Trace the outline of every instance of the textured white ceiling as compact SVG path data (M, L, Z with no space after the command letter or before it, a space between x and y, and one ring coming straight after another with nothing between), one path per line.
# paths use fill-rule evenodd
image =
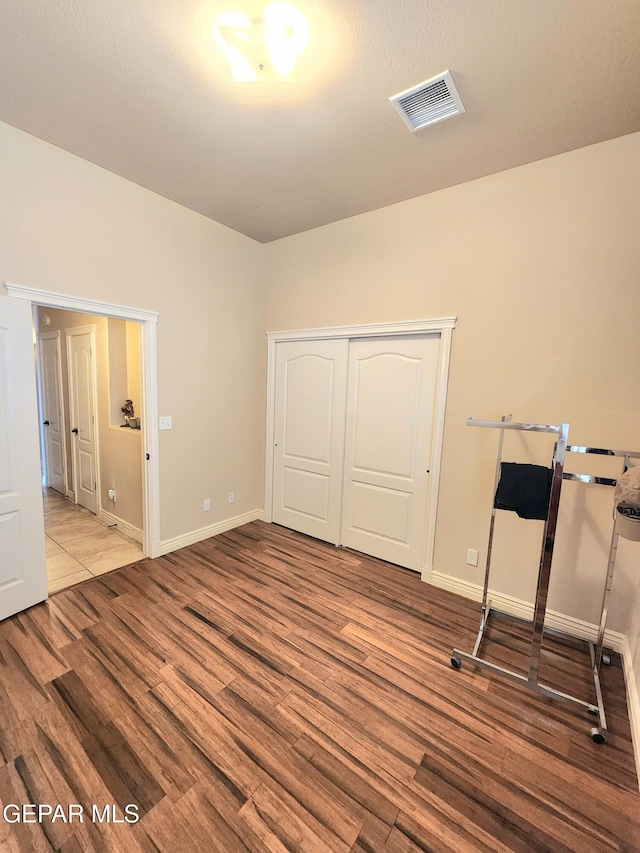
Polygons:
M295 83L234 84L212 38L212 23L221 12L236 7L256 16L268 0L0 0L0 119L263 242L640 129L640 1L629 0L296 0L312 27L312 45L300 60ZM387 98L449 68L467 110L464 114L411 135Z

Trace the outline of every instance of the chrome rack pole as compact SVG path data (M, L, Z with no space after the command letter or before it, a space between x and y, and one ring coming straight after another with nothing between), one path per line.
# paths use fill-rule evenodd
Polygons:
M550 433L555 433L560 434L565 426L568 431L568 424L553 425L497 421L490 421L467 418L467 426L474 426L523 431Z
M484 632L491 607L491 601L487 602L489 582L492 548L496 514L495 504L493 504L491 514L488 539L484 581L480 624L472 655L477 656L484 636ZM500 479L501 472L502 452L504 437L504 430L501 428L498 446L497 459L493 494L495 495ZM511 421L512 414L508 414L501 417L501 423L507 423Z
M606 739L607 725L604 704L599 675L599 667L596 661L596 656L593 642L589 642L589 647L597 706L597 712L599 719L599 728L592 728L591 733L592 738L597 743L603 743Z
M603 651L604 637L608 613L608 601L611 590L616 558L619 535L617 531L617 511L615 515L610 547L607 574L604 588L597 643L589 642L589 647L593 679L598 709L599 729L592 729L592 737L598 742L606 737L607 725L600 679L600 667L603 661Z
M533 624L533 632L528 680L532 684L537 684L546 609L551 568L558 514L563 471L568 437L568 424L564 423L560 427L559 436L555 446L552 467L552 482L548 513L543 534L543 547L538 577Z
M617 531L617 512L616 514L612 534L609 554L608 567L603 597L595 658L595 665L598 669L602 660L602 655L605 631L608 613L608 601L612 586L613 577L615 566L619 535Z
M489 575L492 547L495 523L496 513L495 502L493 503L491 513L487 551L485 575L482 603L483 609L486 604L487 599ZM501 471L503 440L504 442L504 429L501 429L499 438L494 486L493 494L495 495L500 479ZM507 423L511 421L512 414L508 414L501 418L501 423Z

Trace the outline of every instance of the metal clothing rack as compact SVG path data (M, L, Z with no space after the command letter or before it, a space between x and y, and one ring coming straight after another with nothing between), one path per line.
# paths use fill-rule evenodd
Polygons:
M532 637L529 658L528 672L526 676L493 663L480 656L480 650L491 614L491 602L488 598L489 578L496 509L492 506L480 622L475 644L471 654L454 647L451 662L453 669L460 669L462 661L469 662L553 699L563 700L599 717L600 727L591 730L591 735L595 742L605 743L606 722L593 648L591 653L594 664L594 680L598 705L593 704L539 682L538 678L549 584L562 482L563 478L585 480L589 475L564 475L565 456L568 449L568 437L569 424L549 425L511 422L511 415L506 415L499 421L485 421L469 418L466 425L500 429L494 493L497 489L500 477L504 431L509 430L549 433L557 435L552 460L552 480L546 521L544 527L532 626ZM573 638L571 634L553 630L555 635Z
M603 653L604 637L608 612L608 606L615 566L619 536L618 527L619 512L614 512L614 521L612 530L606 579L604 587L597 641L589 643L592 670L598 705L599 727L591 729L591 736L596 743L605 743L607 727L600 682L600 665L609 665L610 657ZM568 445L567 452L610 456L623 458L622 474L628 469L632 458L640 459L640 452L589 447L577 445ZM616 479L588 474L569 473L565 472L562 479L577 481L581 483L614 487L618 484Z

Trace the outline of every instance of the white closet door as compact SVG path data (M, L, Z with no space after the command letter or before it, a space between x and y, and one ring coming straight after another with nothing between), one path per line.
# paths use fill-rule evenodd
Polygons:
M74 468L74 484L75 500L94 514L97 508L96 444L95 409L94 387L95 385L94 350L95 331L84 331L85 327L66 330L68 353L69 388L69 401L72 437L72 452Z
M418 571L421 567L424 555L428 485L441 340L440 335L353 340L350 346L342 537L342 545Z
M275 435L273 494L273 521L277 523L323 540L339 545L341 520L348 341L344 339L277 343L276 350Z
M66 491L66 473L63 423L60 339L60 331L38 335L38 348L40 363L41 396L44 431L46 480L47 485L64 495Z

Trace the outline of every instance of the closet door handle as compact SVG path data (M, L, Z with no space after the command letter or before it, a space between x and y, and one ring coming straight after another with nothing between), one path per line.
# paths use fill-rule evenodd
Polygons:
M72 433L77 435L79 431L78 428L73 428L71 431Z
M43 423L45 426L49 426L50 424L49 420L44 420Z

